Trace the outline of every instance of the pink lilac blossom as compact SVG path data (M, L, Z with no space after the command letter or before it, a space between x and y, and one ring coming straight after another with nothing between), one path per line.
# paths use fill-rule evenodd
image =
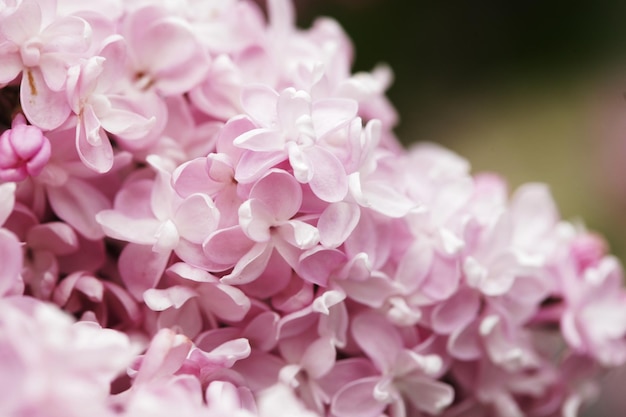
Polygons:
M575 417L599 395L598 377L626 365L626 297L622 268L602 237L561 219L546 185L526 184L510 195L505 180L493 173L471 174L468 161L434 144L419 144L405 151L392 133L398 116L384 94L392 79L391 69L381 65L368 72L351 74L352 44L337 22L322 17L308 29L297 28L291 0L268 0L267 18L256 2L244 0L135 1L0 0L0 312L0 413L4 416L63 416L314 417L444 416L449 417Z

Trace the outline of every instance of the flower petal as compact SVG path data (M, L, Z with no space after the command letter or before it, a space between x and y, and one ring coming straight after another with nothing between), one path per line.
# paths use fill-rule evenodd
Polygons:
M165 269L170 256L170 253L164 253L154 252L151 246L129 243L122 251L119 258L118 267L123 281L130 294L134 296L137 300L143 300L143 294L147 289L155 288Z
M111 208L111 204L106 196L91 184L83 180L76 178L70 178L63 186L55 187L48 187L47 192L50 205L57 216L72 226L80 233L89 239L99 239L105 236L100 225L96 220L97 213Z
M71 110L64 91L55 92L48 87L39 68L35 67L26 69L22 77L20 92L20 102L23 110L30 123L44 130L51 130L57 128L67 119L70 114Z
M331 404L331 412L338 417L379 417L387 406L386 403L377 401L374 397L374 390L381 377L369 377L352 381L339 390L333 398Z
M320 146L314 146L306 150L306 155L313 169L313 174L309 184L313 192L321 199L328 202L337 202L344 199L349 189L347 176L344 169L343 165L336 156Z

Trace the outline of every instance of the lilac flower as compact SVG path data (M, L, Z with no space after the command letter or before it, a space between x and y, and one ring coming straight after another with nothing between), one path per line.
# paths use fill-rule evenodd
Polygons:
M242 103L245 110L259 127L241 135L233 141L235 145L248 150L243 156L238 166L236 177L239 181L248 182L257 178L262 172L252 159L252 152L267 152L266 158L277 163L288 158L293 169L295 178L302 183L308 183L316 195L323 200L331 202L341 201L347 192L348 184L345 172L340 162L323 144L324 138L346 125L356 114L357 107L355 101L343 99L330 99L313 101L307 93L288 88L279 94L263 86L256 86L242 91Z
M92 169L99 172L107 172L113 166L113 150L105 131L122 136L140 137L146 135L154 120L144 118L132 111L131 104L127 98L115 95L115 82L116 74L122 69L124 54L123 38L115 36L107 39L99 56L93 57L74 66L68 70L67 90L68 101L76 117L76 147L83 162Z
M621 267L601 237L561 219L546 185L526 184L510 195L504 180L494 173L471 174L468 161L434 144L419 144L405 151L392 133L398 117L384 94L393 77L387 66L351 75L352 45L337 21L322 17L307 29L298 29L291 0L269 0L266 15L255 2L239 0L136 1L14 0L0 2L0 95L4 119L14 122L0 134L0 409L2 416L80 416L289 417L445 416L574 417L599 393L594 379L626 362L626 295Z
M78 416L87 411L96 416L114 416L115 412L109 393L111 383L129 365L133 355L131 343L125 334L109 329L104 329L93 323L75 323L56 307L27 297L10 297L1 300L3 313L0 323L0 345L5 358L2 362L2 399L0 409L4 415L25 415Z
M91 41L91 28L86 21L76 16L57 16L55 0L38 1L34 0L22 0L11 6L7 6L0 16L0 39L3 63L0 75L0 84L9 83L21 73L21 104L26 116L31 123L46 131L59 127L69 115L70 108L64 97L64 91L67 69L89 48Z

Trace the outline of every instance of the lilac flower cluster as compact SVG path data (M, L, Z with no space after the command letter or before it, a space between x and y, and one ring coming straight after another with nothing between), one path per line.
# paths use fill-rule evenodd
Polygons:
M626 294L621 267L601 238L561 219L545 185L525 184L510 197L504 180L492 174L470 175L467 161L436 145L422 144L405 151L393 135L396 114L384 95L392 76L386 67L352 75L350 41L334 20L318 19L309 30L297 29L290 0L269 0L267 18L254 2L231 0L1 0L0 13L0 312L0 416L28 416L339 417L418 416L474 417L573 416L598 393L593 379L604 369L626 363Z

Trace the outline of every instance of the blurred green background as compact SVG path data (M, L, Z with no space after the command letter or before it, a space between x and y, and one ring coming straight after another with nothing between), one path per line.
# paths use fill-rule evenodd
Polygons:
M508 180L512 190L522 183L538 181L548 183L564 218L582 223L606 236L614 253L626 261L626 220L622 214L626 206L626 27L626 1L564 2L524 0L494 1L296 0L300 26L308 28L315 16L326 15L337 19L352 39L356 50L355 70L370 70L379 62L389 63L395 74L395 82L388 94L402 117L396 133L406 145L416 141L438 142L454 150L469 160L475 172L496 171Z

